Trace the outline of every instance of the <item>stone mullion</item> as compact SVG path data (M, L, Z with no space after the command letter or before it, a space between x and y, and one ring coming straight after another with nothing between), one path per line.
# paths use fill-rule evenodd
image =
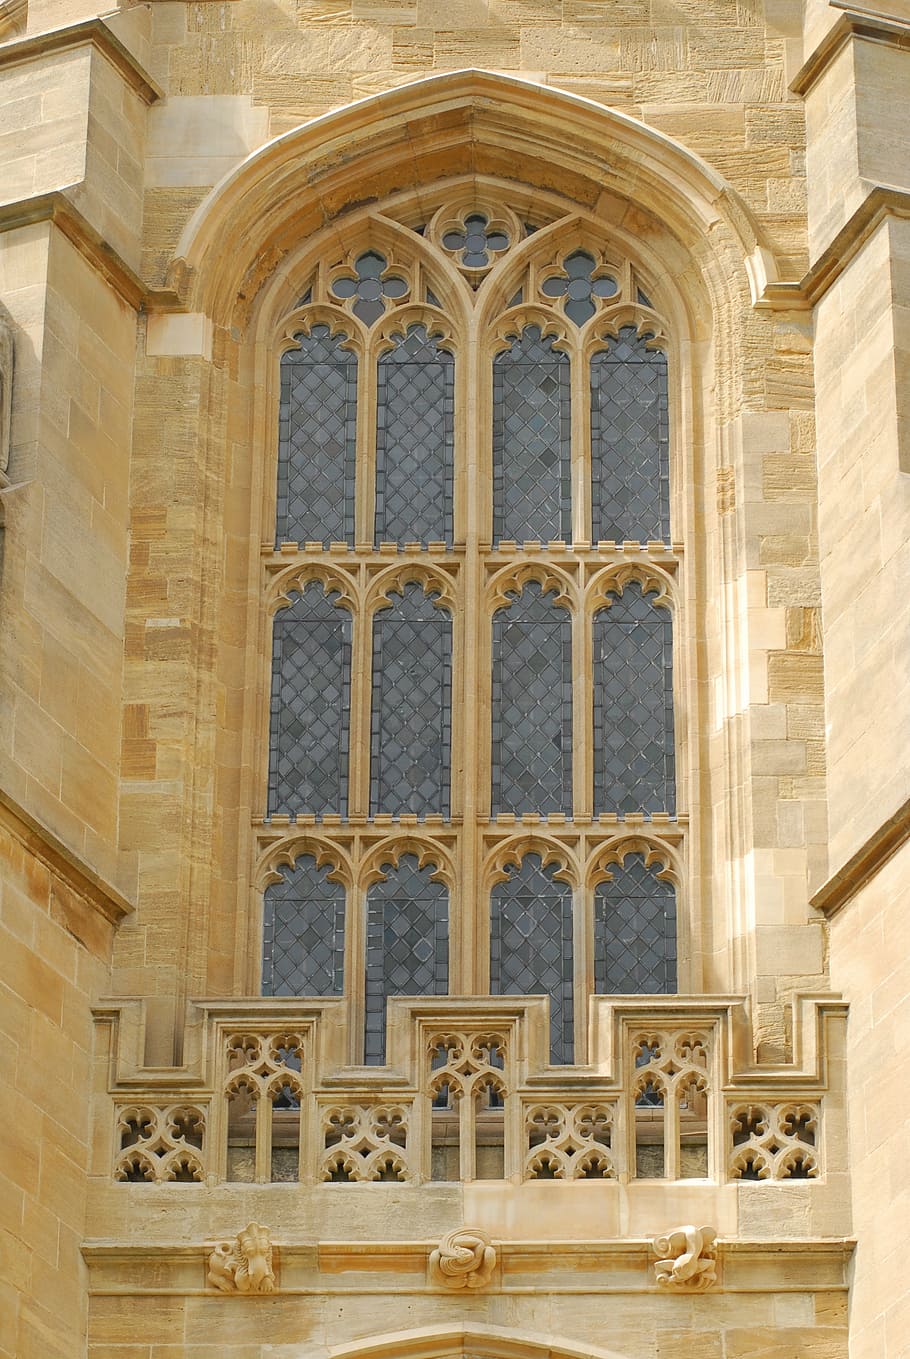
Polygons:
M479 821L488 811L489 765L488 733L489 681L484 669L486 626L482 550L488 532L486 511L491 503L491 440L492 414L488 356L478 340L475 317L471 318L457 371L456 410L462 410L461 427L465 430L462 501L465 515L465 557L461 589L460 612L463 646L463 663L458 700L462 714L460 751L453 748L452 773L454 787L461 778L460 804L463 820L461 841L458 937L460 941L460 965L453 977L453 988L470 995L484 987L486 944L480 923L483 912L477 908L482 849Z

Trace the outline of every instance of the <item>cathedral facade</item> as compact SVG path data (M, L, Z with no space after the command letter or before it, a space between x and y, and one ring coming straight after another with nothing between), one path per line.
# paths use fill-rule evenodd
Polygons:
M5 1055L0 1146L1 1359L809 1359L901 1359L910 1354L906 1238L910 1068L910 760L910 8L807 0L149 0L99 12L92 0L0 0L0 1034Z

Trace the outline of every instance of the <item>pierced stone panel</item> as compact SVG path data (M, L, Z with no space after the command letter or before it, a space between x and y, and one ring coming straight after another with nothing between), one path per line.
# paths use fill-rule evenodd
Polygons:
M343 994L345 922L345 891L342 884L328 881L331 868L319 868L312 856L302 855L293 867L281 866L282 881L268 885L264 894L263 995L327 996Z
M600 883L595 890L594 913L594 960L595 992L601 994L673 993L676 989L676 894L672 884L658 879L658 866L647 867L641 854L629 854L623 864L611 867L612 880Z
M430 339L424 326L412 325L405 336L397 336L394 349L382 355L378 363L375 542L452 542L454 407L454 358Z
M411 581L400 596L393 595L391 607L379 611L373 622L373 689L371 751L371 814L449 814L451 727L451 662L452 632L450 615L436 607L421 585Z
M590 360L591 398L593 540L669 541L669 427L667 361L665 353L646 347L650 336L639 336L634 326L627 326Z
M397 995L445 995L448 990L448 891L444 883L431 881L435 866L419 867L416 855L403 855L397 866L385 865L386 879L370 886L367 896L367 934L365 984L366 1025L365 1036L365 1061L380 1064L385 1059L386 997Z
M675 768L671 616L667 609L656 607L637 581L629 581L609 607L598 612L593 621L594 665L594 813L665 812L675 815Z
M527 1142L524 1174L527 1179L610 1179L616 1177L612 1153L612 1141L616 1115L615 1105L611 1103L590 1103L581 1105L547 1104L528 1105L525 1111L525 1127Z
M228 1110L226 1164L228 1181L247 1183L258 1181L296 1181L299 1174L299 1132L301 1104L304 1093L302 1074L303 1043L299 1034L283 1031L266 1034L239 1030L227 1037L225 1052L226 1075L223 1088Z
M115 1180L132 1183L201 1182L205 1177L204 1154L205 1114L198 1106L184 1104L162 1107L140 1104L118 1108L117 1124L119 1148L114 1170Z
M569 356L554 349L551 338L543 337L538 326L529 326L493 363L493 540L571 540L571 420L570 367Z
M634 1135L635 1173L638 1178L706 1178L709 1173L709 1136L708 1103L710 1080L711 1036L707 1031L689 1029L680 1031L654 1030L633 1035L631 1046L634 1070L631 1092Z
M492 683L492 814L572 812L572 672L571 621L566 610L556 606L538 583L531 580L507 609L498 610L493 620Z
M408 1160L408 1128L410 1108L403 1104L368 1106L361 1104L342 1104L322 1107L321 1122L323 1147L319 1173L322 1180L335 1183L381 1181L402 1182L412 1178Z
M283 541L353 542L357 379L357 357L344 349L345 335L331 335L327 325L314 325L310 334L298 337L299 347L284 354L281 361L281 387L279 416L278 486L276 514L276 547Z
M348 766L351 660L351 618L348 610L336 607L320 583L312 580L287 608L279 610L273 621L273 657L270 732L269 812L346 814Z
M565 314L579 327L596 314L599 300L615 297L619 291L619 285L613 274L599 266L593 255L583 250L577 250L568 255L562 262L561 270L546 277L541 285L541 291L548 299L563 299L562 304Z
M543 866L539 856L529 852L518 866L509 867L507 880L492 888L490 910L490 986L492 994L534 995L542 993L550 997L551 1060L555 1063L570 1063L573 1059L573 930L571 886L555 879L553 865Z
M819 1124L818 1105L797 1103L772 1104L756 1103L732 1106L729 1112L732 1147L730 1153L730 1175L732 1179L755 1180L815 1179L820 1175L817 1137Z
M389 265L388 258L377 250L369 250L357 257L351 270L341 270L331 282L331 290L335 297L348 305L355 315L366 325L371 326L384 314L390 304L394 305L406 300L410 291L408 280Z

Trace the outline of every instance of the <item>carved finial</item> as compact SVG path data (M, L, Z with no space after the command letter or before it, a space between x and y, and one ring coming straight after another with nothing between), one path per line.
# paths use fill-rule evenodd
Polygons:
M273 1267L273 1252L268 1229L256 1223L251 1223L232 1241L222 1241L209 1253L207 1281L213 1288L225 1293L263 1294L275 1291L276 1279Z
M713 1228L685 1225L653 1240L652 1247L659 1257L655 1265L655 1274L658 1285L669 1289L701 1291L711 1286L716 1281L716 1233Z
M496 1253L487 1235L480 1230L463 1228L449 1233L441 1241L439 1247L431 1252L428 1265L430 1282L453 1290L482 1288L490 1282L496 1263Z

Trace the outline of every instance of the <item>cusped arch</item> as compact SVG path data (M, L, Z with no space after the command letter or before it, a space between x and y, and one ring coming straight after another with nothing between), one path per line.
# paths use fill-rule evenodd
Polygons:
M497 174L504 145L521 180L548 190L556 163L570 196L590 212L611 198L630 215L626 230L634 235L643 213L666 226L697 259L715 299L743 292L757 302L780 277L776 259L751 211L732 186L698 156L658 130L595 101L516 77L478 69L433 75L345 106L269 141L244 160L212 189L185 226L169 271L169 285L179 293L183 304L224 324L239 295L249 299L300 243L345 209L438 179L439 154L445 148L452 175Z

